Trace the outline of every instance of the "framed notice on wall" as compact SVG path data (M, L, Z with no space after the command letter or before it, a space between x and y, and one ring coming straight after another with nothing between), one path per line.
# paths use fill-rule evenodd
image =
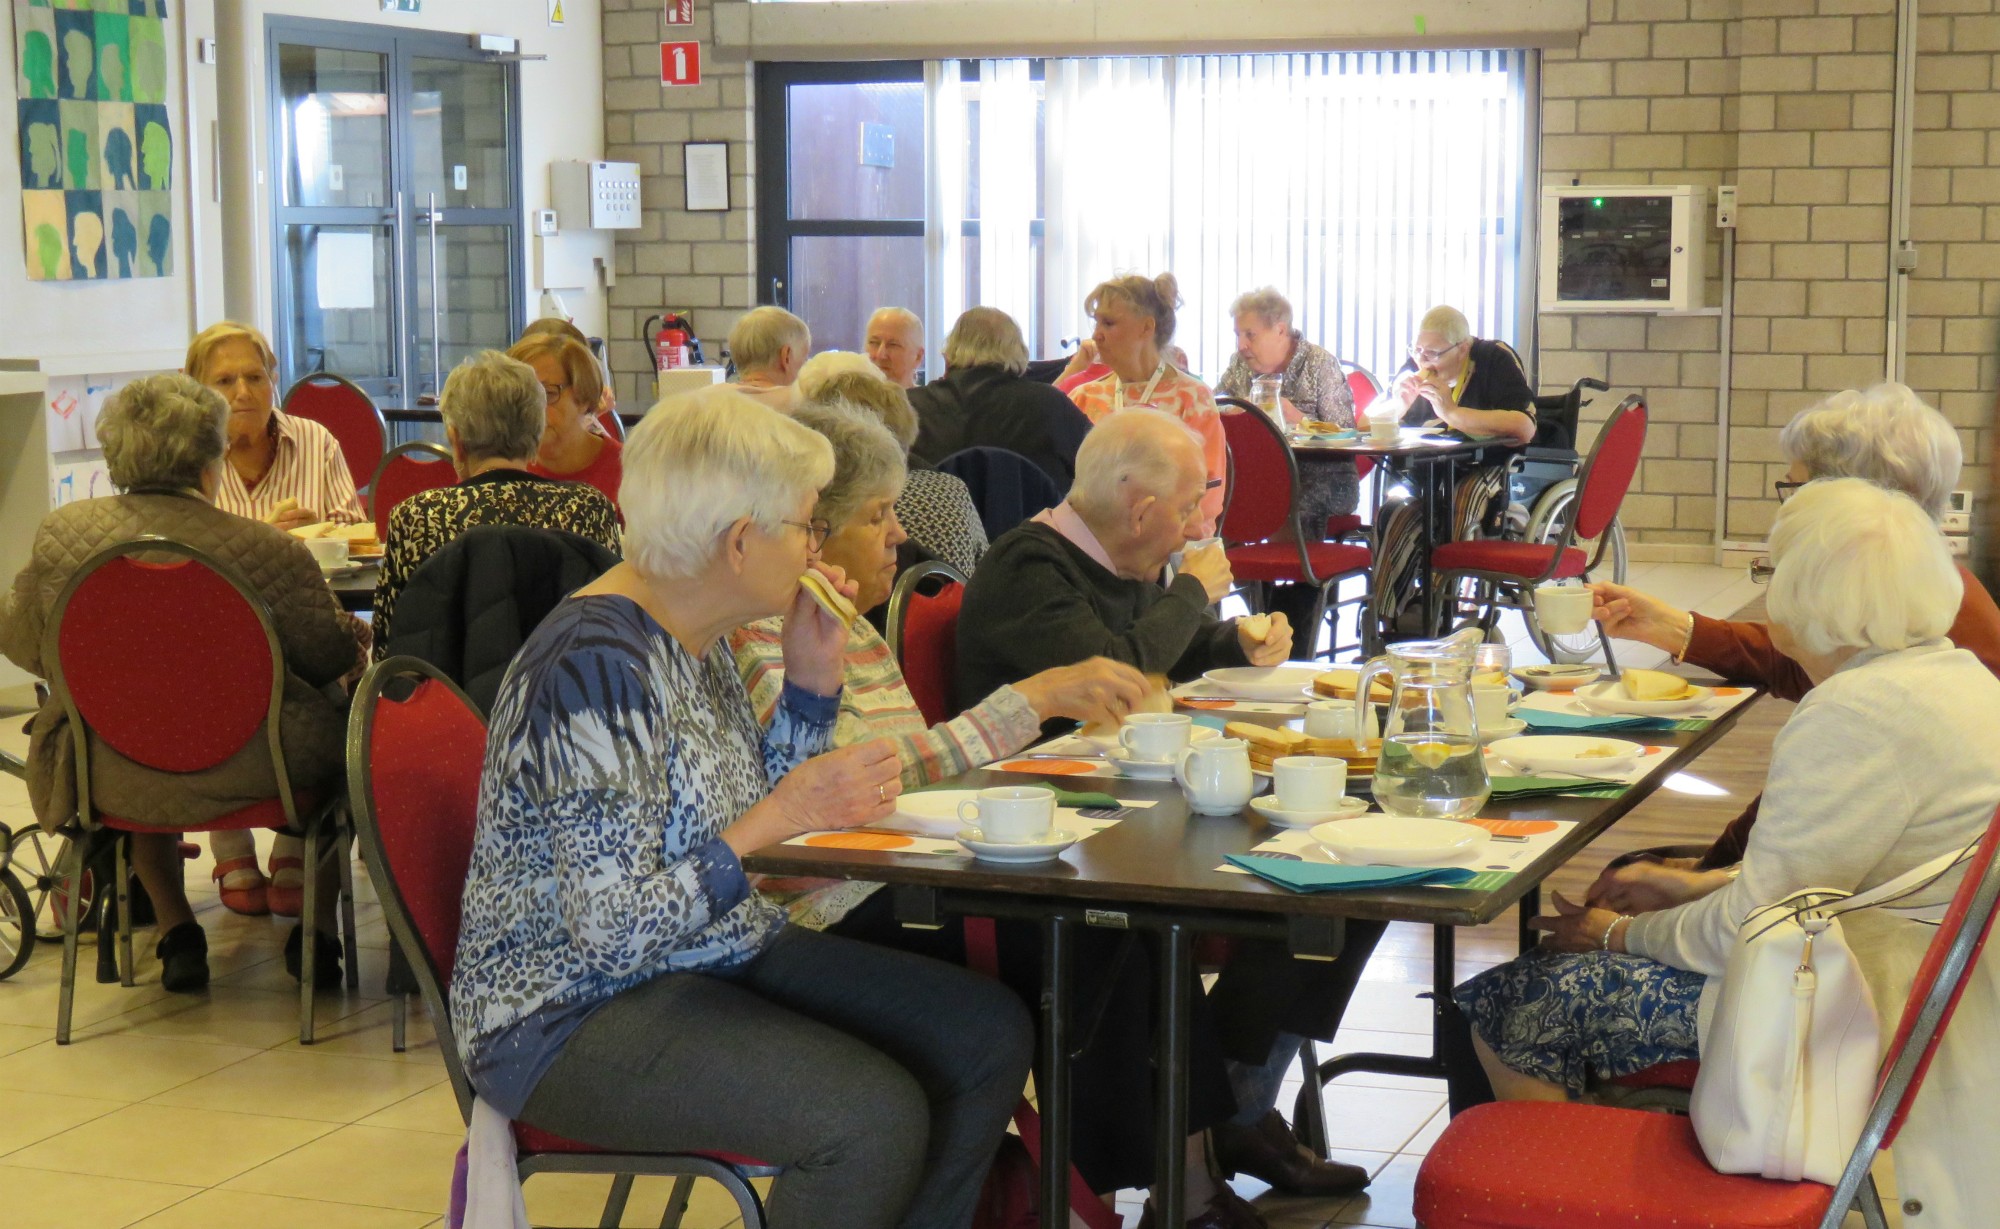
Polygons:
M730 208L727 151L727 142L684 143L685 209L690 212L707 211L726 211Z

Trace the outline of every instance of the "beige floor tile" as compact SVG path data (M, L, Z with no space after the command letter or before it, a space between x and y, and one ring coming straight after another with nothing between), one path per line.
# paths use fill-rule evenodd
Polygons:
M1408 1155L1424 1156L1428 1153L1449 1124L1451 1117L1448 1109L1441 1109L1403 1147L1402 1152Z
M523 1186L530 1224L597 1225L609 1190L610 1178L590 1175L552 1173L534 1176ZM719 1184L697 1179L691 1191L682 1229L722 1229L740 1221L736 1205ZM620 1226L651 1227L659 1224L672 1187L672 1179L642 1178L636 1181Z
M0 1165L0 1192L4 1192L4 1215L8 1229L118 1229L200 1192L196 1187L114 1179Z
M36 1093L10 1092L0 1099L0 1157L122 1108L120 1101Z
M303 1229L418 1229L436 1222L422 1213L295 1199L243 1192L208 1190L134 1224L131 1229L211 1229L224 1225Z
M319 992L318 998L325 1004L353 1004L353 1010L387 998L383 984L386 971L387 951L364 948L361 952L361 989L353 991L344 988ZM274 950L271 958L234 972L214 976L216 982L252 989L280 992L295 992L298 984L285 969L280 951Z
M28 1025L0 1024L0 1055L12 1053L49 1040L52 1035L52 1023L40 1026Z
M442 1068L442 1055L421 1000L410 1001L406 1040L408 1049L399 1054L392 1049L392 1002L387 1001L320 996L321 1014L313 1046L299 1047L295 1035L284 1042L282 1048L311 1053L327 1053L374 1060L424 1064ZM337 1019L331 1017L336 1010L353 1007Z
M172 995L76 1031L79 1038L114 1035L150 1037L265 1048L296 1039L298 1028L298 1001L296 995L246 990L236 986L216 985L205 995ZM339 1005L329 1003L319 1005L320 1022Z
M134 1104L12 1154L7 1163L34 1168L147 1181L212 1186L294 1149L330 1129L327 1124L253 1114Z
M1382 1088L1335 1086L1325 1094L1329 1147L1396 1152L1423 1127L1445 1102L1444 1092L1428 1093Z
M260 1053L252 1048L143 1037L109 1036L77 1040L69 1046L57 1046L53 1040L0 1058L0 1089L94 1097L137 1102Z
M1364 982L1359 984L1343 1018L1344 1022L1363 1029L1429 1034L1431 1027L1431 1002L1427 999L1417 999L1416 994L1430 990L1428 984Z
M372 1126L403 1130L419 1130L463 1138L465 1127L455 1095L448 1081L440 1082L397 1103L359 1120L359 1125Z
M9 980L0 983L0 1023L44 1029L44 1037L53 1037L59 994L59 962L36 960ZM94 980L95 945L81 948L72 1019L73 1030L171 996L158 985L156 971L151 982L127 988L116 983L100 984Z
M149 1098L149 1104L251 1112L334 1123L350 1123L395 1104L443 1080L443 1070L419 1064L378 1062L333 1054L272 1050Z
M1336 1216L1335 1224L1375 1226L1384 1229L1415 1229L1416 1223L1412 1211L1413 1188L1421 1157L1403 1155L1398 1157L1373 1179L1369 1188L1349 1202Z
M395 1130L348 1125L224 1183L227 1189L396 1209L439 1215L446 1210L454 1159L463 1140L428 1132Z

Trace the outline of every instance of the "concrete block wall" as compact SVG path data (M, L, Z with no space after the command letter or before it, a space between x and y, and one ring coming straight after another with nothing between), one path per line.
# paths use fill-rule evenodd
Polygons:
M1719 474L1720 316L1540 315L1536 375L1546 392L1593 374L1614 384L1586 413L1584 439L1625 394L1642 392L1654 416L1644 463L1623 514L1630 536L1660 556L1701 557L1711 541L1761 539L1775 510L1778 429L1796 411L1834 390L1876 382L1886 371L1890 145L1895 31L1894 0L1590 0L1590 25L1576 50L1543 53L1543 182L1737 184L1740 194L1728 474ZM641 163L646 203L643 228L619 234L610 316L619 395L626 404L645 404L650 366L636 330L661 307L689 309L711 354L754 296L752 67L705 57L703 86L675 91L658 86L658 1L605 0L607 156ZM1924 0L1919 37L1912 225L1921 260L1910 291L1907 381L1963 429L1971 484L1984 487L2000 361L2000 0ZM681 142L729 140L733 209L726 215L682 211ZM742 21L745 0L700 4L691 35L712 49L712 21ZM1721 242L1711 230L1709 302L1719 305ZM1728 493L1726 524L1715 524L1716 482Z

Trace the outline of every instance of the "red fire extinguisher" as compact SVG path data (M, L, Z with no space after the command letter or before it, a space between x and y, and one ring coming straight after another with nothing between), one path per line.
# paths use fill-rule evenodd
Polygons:
M649 317L642 327L642 332L650 344L657 373L669 369L701 364L703 360L700 343L687 313L671 313Z

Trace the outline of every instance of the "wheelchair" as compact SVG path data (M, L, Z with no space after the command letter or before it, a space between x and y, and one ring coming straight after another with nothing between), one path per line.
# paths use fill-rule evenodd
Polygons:
M1574 512L1582 457L1575 446L1581 409L1590 404L1586 391L1609 391L1606 382L1584 376L1565 392L1536 397L1537 431L1533 441L1502 465L1475 466L1458 482L1450 521L1454 539L1482 537L1546 544L1560 540ZM1372 544L1376 559L1369 598L1361 616L1364 650L1371 656L1393 641L1431 635L1418 570L1421 510L1413 499L1386 500L1375 524ZM1532 644L1552 662L1581 662L1601 648L1595 623L1573 636L1545 633L1530 613L1525 621ZM1627 571L1626 537L1621 524L1613 518L1601 560L1588 579L1624 582ZM1479 623L1476 610L1484 605L1467 581L1468 589L1445 596L1449 630ZM1499 635L1489 626L1486 634L1497 640Z
M11 836L0 828L0 981L10 977L24 967L32 955L38 936L37 906L14 867L16 857L25 854L30 863L36 853L43 852L41 839L45 837L37 823L29 822ZM25 763L7 751L0 751L0 770L25 780ZM36 876L37 885L42 887L42 877Z

